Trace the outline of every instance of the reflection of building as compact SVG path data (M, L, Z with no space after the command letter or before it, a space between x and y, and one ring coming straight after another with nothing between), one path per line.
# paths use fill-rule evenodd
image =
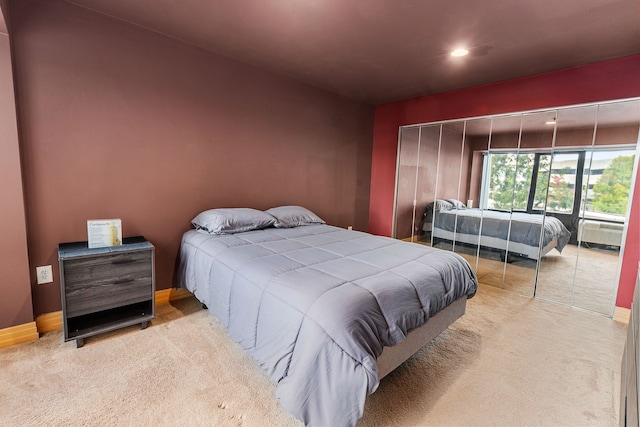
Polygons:
M620 221L623 217L620 215L593 211L592 204L594 194L592 190L602 176L604 171L610 166L614 159L624 156L632 156L636 152L629 150L617 151L598 152L594 153L592 159L587 152L584 167L584 172L582 184L583 192L581 203L586 204L585 213L585 217L604 220L615 221ZM568 188L575 190L576 173L578 158L578 154L574 153L567 153L565 154L556 154L553 160L551 173L561 176L564 182L568 183ZM584 192L587 188L586 198Z
M594 194L593 189L612 162L616 159L635 155L635 150L621 149L613 150L581 151L549 153L488 153L484 160L485 171L482 188L480 206L487 209L507 210L511 209L526 211L530 193L535 187L535 193L532 208L538 210L546 209L550 212L569 214L574 211L576 179L576 173L582 174L582 190L579 195L581 216L592 219L620 222L624 217L616 212L595 212L593 206ZM507 200L503 197L506 177L514 180L512 194L508 195ZM539 162L537 181L533 184L532 179L535 161ZM551 162L551 176L549 176L549 166ZM547 194L547 179L550 180ZM584 158L584 163L579 161Z
M594 185L598 182L603 172L612 162L613 158L605 158L601 159L593 159L589 166L589 159L586 158L584 172L583 185L585 185L588 178L589 189L592 189ZM554 159L552 166L552 174L562 174L564 181L568 183L571 189L575 187L575 178L577 163L577 155L573 155L571 159Z

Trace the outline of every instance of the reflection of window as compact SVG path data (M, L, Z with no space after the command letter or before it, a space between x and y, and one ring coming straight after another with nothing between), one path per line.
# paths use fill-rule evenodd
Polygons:
M584 177L582 183L582 197L581 212L585 218L618 221L623 220L627 210L635 153L632 149L612 151L597 151L586 154L584 170Z
M612 220L619 220L623 218L627 210L635 150L596 150L549 153L505 152L488 152L485 158L485 172L482 190L481 207L491 209L510 211L514 210L531 212L544 210L562 214L578 214L575 198L580 197L580 215L589 218ZM576 184L581 190L576 196Z
M555 153L551 161L551 168L549 180L547 203L547 211L551 212L566 213L572 213L574 204L575 195L576 173L578 167L579 153Z
M533 210L544 210L546 206L547 191L547 187L549 180L549 174L551 163L551 155L547 154L542 154L538 156L538 171L533 202Z
M506 210L526 210L531 186L531 178L534 161L534 153L493 153L488 156L489 171L489 189L486 201L486 205L489 209Z

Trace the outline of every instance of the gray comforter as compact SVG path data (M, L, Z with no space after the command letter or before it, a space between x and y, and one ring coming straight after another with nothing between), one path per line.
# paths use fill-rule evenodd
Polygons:
M227 328L229 333L267 372L276 383L276 394L284 408L309 425L334 426L352 426L362 416L365 398L376 390L378 383L376 360L385 346L392 346L404 340L408 332L424 323L433 315L460 297L473 297L477 288L476 276L466 261L453 253L420 245L324 225L311 225L288 229L269 229L229 235L213 236L192 230L183 235L178 283L194 293Z
M435 216L434 226L447 231L478 236L482 226L482 236L493 237L525 244L534 247L538 247L540 243L541 232L544 217L544 232L542 238L542 247L547 246L553 239L557 238L556 248L560 253L569 240L571 234L558 218L547 216L516 212L512 213L477 209L453 209L436 211Z

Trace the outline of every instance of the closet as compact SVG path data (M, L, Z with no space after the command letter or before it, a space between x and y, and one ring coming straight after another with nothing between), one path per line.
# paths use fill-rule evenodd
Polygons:
M640 126L640 98L405 126L400 128L399 135L393 232L394 237L457 252L471 263L482 283L611 316L613 312L630 205L638 164L638 142Z

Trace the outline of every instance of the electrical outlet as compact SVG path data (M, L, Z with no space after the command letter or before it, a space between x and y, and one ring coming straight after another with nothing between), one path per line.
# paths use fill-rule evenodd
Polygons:
M353 228L350 224L347 229L350 230L354 229Z
M38 284L44 284L53 282L52 267L51 265L46 265L48 266L44 266L36 267L37 281Z

